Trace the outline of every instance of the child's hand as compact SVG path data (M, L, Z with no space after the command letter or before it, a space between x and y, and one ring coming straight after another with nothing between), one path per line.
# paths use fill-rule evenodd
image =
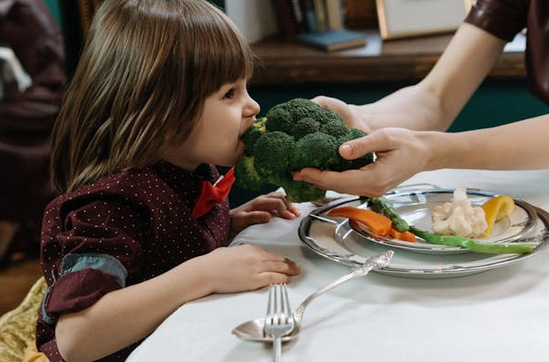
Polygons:
M264 195L262 195L230 211L231 225L231 232L234 235L251 225L269 222L273 216L276 216L291 220L301 215L300 211L292 204L288 202L283 194L274 192Z
M254 290L275 283L287 283L291 282L291 277L300 274L300 270L296 263L279 254L269 252L258 246L247 244L243 244L233 247L226 247L218 248L211 252L197 259L201 259L205 268L203 274L213 293L227 293Z

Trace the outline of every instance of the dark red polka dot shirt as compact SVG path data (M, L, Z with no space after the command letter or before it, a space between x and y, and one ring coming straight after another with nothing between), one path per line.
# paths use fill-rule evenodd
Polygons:
M214 167L202 165L192 174L163 160L153 166L142 170L129 170L105 177L74 192L58 197L46 207L42 228L41 257L42 270L49 286L43 302L37 326L37 347L53 362L63 361L58 351L55 336L55 324L60 315L80 311L90 306L108 292L145 281L161 274L190 259L207 253L227 243L229 231L229 206L227 200L217 205L208 213L197 220L193 218L192 211L200 192L203 180L214 181L219 175ZM134 344L105 358L100 361L123 361L138 344Z

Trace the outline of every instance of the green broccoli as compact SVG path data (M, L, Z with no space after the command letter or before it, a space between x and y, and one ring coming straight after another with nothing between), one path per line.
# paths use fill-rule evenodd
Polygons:
M260 191L263 186L267 183L266 179L259 175L255 169L254 164L254 157L242 157L238 162L235 168L234 174L237 181L238 179L239 186L245 189L256 192Z
M266 132L265 123L267 118L259 118L250 128L243 136L243 140L246 146L246 156L252 156L253 152L256 141Z
M322 169L329 169L338 165L341 159L338 152L338 148L340 144L336 138L328 134L318 132L308 134L297 141L290 163L290 170L296 171L306 167L310 167ZM312 154L316 157L311 157Z
M320 131L321 123L314 119L309 117L307 117L300 120L298 120L292 128L290 134L293 135L296 140L298 140L310 133L315 133Z
M235 171L237 187L256 191L268 183L283 187L286 192L289 201L296 202L312 201L325 197L325 191L304 182L292 181L292 173L306 167L339 171L359 168L373 162L373 154L367 154L355 160L345 160L339 155L338 148L344 142L367 135L363 131L348 128L340 115L307 99L296 98L287 102L276 105L266 112L266 116L258 120L243 137L246 148L245 156L237 163Z
M272 132L268 132L263 135L255 142L254 149L254 165L258 173L265 178L273 178L288 172L290 168L291 160L296 143L293 137L281 131L274 131Z

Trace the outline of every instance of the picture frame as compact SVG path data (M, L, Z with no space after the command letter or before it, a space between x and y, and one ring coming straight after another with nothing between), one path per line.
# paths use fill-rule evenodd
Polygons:
M376 0L376 4L380 31L382 39L390 39L410 37L422 35L448 32L455 31L462 23L466 16L468 0Z

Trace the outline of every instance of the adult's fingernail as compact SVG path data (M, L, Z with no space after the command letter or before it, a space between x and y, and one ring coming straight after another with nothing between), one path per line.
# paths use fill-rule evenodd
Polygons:
M350 156L352 152L352 150L350 146L345 144L341 146L339 150L341 155L344 156Z

